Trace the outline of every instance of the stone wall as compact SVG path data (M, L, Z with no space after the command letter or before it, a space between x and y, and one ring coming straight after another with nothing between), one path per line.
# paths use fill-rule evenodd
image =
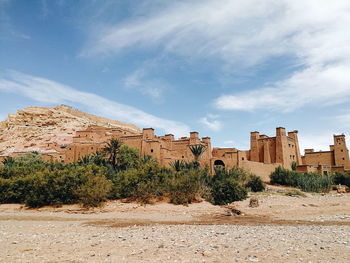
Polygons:
M268 176L281 164L266 164L258 162L246 161L241 161L239 165L239 167L244 169L260 177L261 177L264 182L268 182L270 181L270 177Z

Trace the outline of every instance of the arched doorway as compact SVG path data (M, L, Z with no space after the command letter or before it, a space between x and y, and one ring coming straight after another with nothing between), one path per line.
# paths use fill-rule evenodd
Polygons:
M226 168L225 167L225 165L223 161L221 160L215 160L214 163L214 167Z

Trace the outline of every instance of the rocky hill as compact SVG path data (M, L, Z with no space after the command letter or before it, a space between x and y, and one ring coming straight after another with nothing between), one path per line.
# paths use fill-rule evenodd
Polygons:
M67 144L71 143L76 131L85 129L91 125L96 125L104 127L117 127L135 132L136 133L140 132L139 128L134 125L104 118L83 112L64 105L51 108L47 107L29 107L19 111L15 114L9 114L7 119L0 123L0 156L15 152L21 152L34 151L45 152L45 145L52 143L63 144Z

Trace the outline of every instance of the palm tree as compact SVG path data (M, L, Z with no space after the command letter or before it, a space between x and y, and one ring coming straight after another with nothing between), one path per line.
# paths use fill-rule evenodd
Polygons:
M177 172L178 172L184 169L185 165L184 161L182 160L176 160L172 162L170 162L170 164L171 168L175 170Z
M109 163L110 163L115 171L117 168L118 161L119 157L120 149L122 145L122 143L120 140L116 139L111 139L103 149L103 152L107 155Z
M206 145L201 144L198 144L194 145L190 145L189 147L194 157L194 162L195 168L198 168L200 165L199 160L200 156L204 153L207 147Z
M78 164L81 165L95 164L101 166L106 166L107 162L102 152L96 151L96 152L89 155L87 155L83 157L78 160Z

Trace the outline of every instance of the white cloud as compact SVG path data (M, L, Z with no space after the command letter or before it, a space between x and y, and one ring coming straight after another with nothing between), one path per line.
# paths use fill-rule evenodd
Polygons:
M277 56L294 59L294 66L300 67L289 78L249 91L238 93L224 94L215 100L215 106L220 109L229 110L247 110L262 109L291 111L306 105L315 105L334 104L350 101L350 67L350 32L347 27L350 23L350 2L346 0L338 0L331 3L327 0L262 0L210 0L192 1L177 1L150 13L143 13L122 23L105 27L97 33L91 34L91 40L81 53L86 56L115 54L127 48L160 48L165 51L182 55L186 57L214 59L220 58L234 70L254 66Z
M321 67L316 66L294 73L292 77L286 80L276 83L271 87L265 87L261 89L246 91L232 95L223 95L216 99L215 104L217 108L228 110L242 110L249 111L259 109L280 110L286 112L295 110L306 105L317 106L331 105L338 104L350 101L350 64L340 64Z
M92 93L84 92L76 90L66 85L43 78L33 76L13 71L7 71L7 72L0 74L0 91L13 93L30 98L36 101L53 104L71 103L83 105L89 108L93 113L102 115L106 117L128 122L134 123L142 127L151 127L160 129L167 133L172 133L177 136L185 136L189 131L189 127L183 123L160 118L144 112L136 108L123 104L112 101Z
M221 130L223 126L221 122L218 119L217 121L218 116L216 115L208 114L207 116L200 118L198 122L205 126L207 128L214 131L219 131Z
M147 76L148 72L144 69L139 69L137 70L136 70L128 76L127 77L124 82L124 86L128 89L132 89L136 90L142 94L147 96L156 101L159 101L162 97L165 90L169 89L169 85L165 82L159 79L149 79Z

